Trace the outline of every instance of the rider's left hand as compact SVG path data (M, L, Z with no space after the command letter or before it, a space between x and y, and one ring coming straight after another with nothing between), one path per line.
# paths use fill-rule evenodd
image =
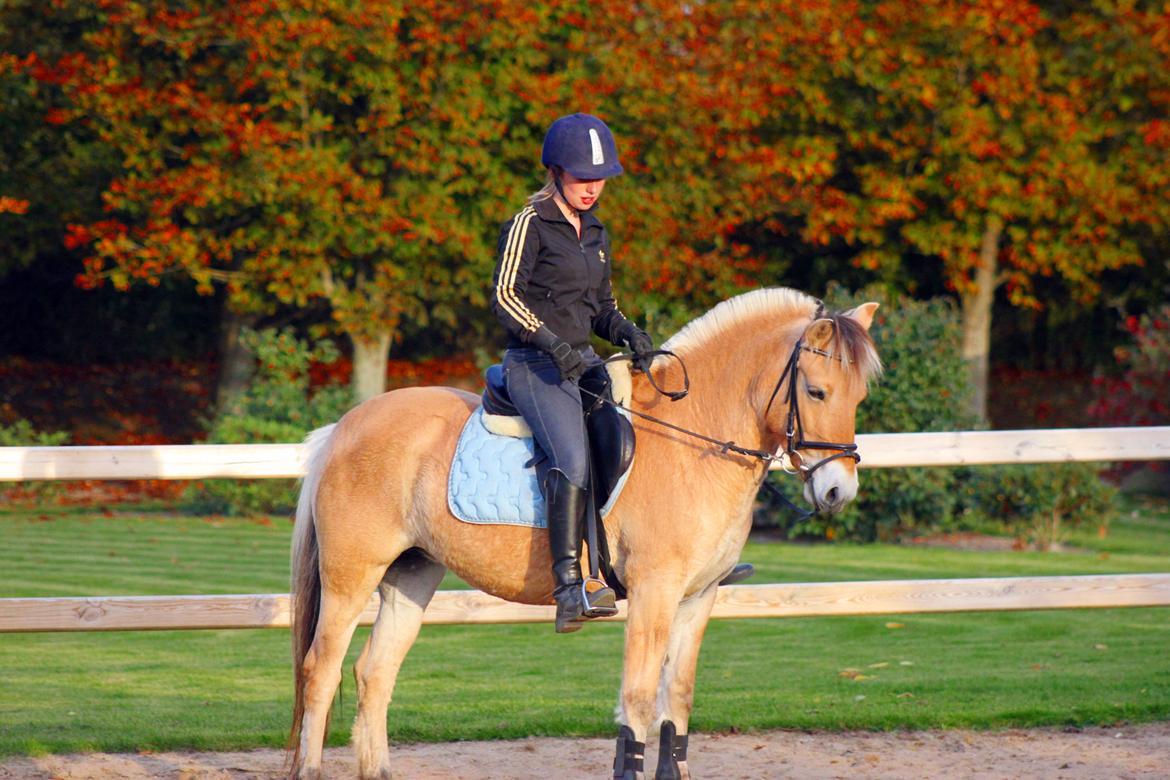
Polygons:
M633 364L640 370L644 372L649 370L653 357L647 353L654 351L654 344L648 334L630 322L623 333L623 339L633 353Z

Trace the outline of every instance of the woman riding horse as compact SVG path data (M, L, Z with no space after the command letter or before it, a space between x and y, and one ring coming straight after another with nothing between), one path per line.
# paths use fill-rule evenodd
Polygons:
M606 124L595 116L577 113L554 121L543 142L542 163L548 171L545 186L529 197L526 206L503 225L499 239L493 307L509 337L503 366L510 398L532 430L542 458L540 483L546 500L555 587L557 633L577 631L584 619L616 614L616 594L608 587L586 588L580 567L586 494L589 484L589 456L578 381L587 370L602 370L602 362L589 343L591 333L632 350L637 359L654 349L650 337L620 312L611 289L612 256L608 234L594 213L607 179L623 172L613 135Z
M728 299L686 326L662 346L679 356L679 363L653 364L650 374L634 375L628 403L638 435L638 458L603 527L615 573L629 593L613 778L642 780L646 736L658 730L658 780L687 778L687 741L699 650L721 578L731 571L750 531L752 504L771 463L778 461L803 479L804 498L820 511L837 511L857 495L855 413L881 363L868 333L877 305L870 302L847 312L826 312L818 300L790 289L761 289ZM447 496L457 442L480 405L480 396L453 388L412 386L368 400L310 437L291 550L292 651L295 676L290 776L305 780L319 778L331 706L351 638L374 590L379 594L377 618L355 666L357 701L353 740L361 778L384 780L391 776L386 713L402 663L418 634L431 599L448 568L473 587L508 601L549 605L554 589L548 533L530 526L467 523L452 515ZM689 367L691 393L679 403L665 401L652 385L681 386L681 361Z
M611 132L598 118L579 114L557 120L547 134L543 155L550 181L502 230L494 305L511 338L505 360L507 387L544 453L550 534L530 527L465 523L452 514L446 496L457 440L481 399L454 388L404 388L370 399L310 436L291 553L292 633L295 680L290 775L303 780L319 778L329 716L345 653L372 591L378 591L378 616L355 666L358 705L352 735L362 779L391 777L386 714L403 658L416 638L428 605L448 568L474 587L503 599L531 604L557 603L557 631L575 631L583 619L615 605L612 590L585 591L579 564L588 462L577 379L601 362L588 345L591 332L630 348L646 374L634 377L628 406L638 433L638 460L601 530L629 599L613 778L644 780L645 739L658 729L658 780L687 778L687 740L698 654L718 586L730 573L750 531L752 503L772 462L778 460L804 481L804 497L821 511L837 511L857 494L855 412L881 365L868 331L877 305L870 302L847 312L829 312L814 298L786 289L760 289L725 301L681 330L663 346L679 356L679 364L645 366L654 349L649 336L619 313L610 288L610 242L592 211L608 177L622 171ZM683 404L665 403L655 388L680 382L685 358L694 388Z

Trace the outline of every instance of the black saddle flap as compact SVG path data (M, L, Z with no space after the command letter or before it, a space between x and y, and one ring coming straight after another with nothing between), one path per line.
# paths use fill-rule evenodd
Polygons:
M594 475L594 486L597 493L595 500L598 508L604 506L618 481L629 468L633 460L635 447L635 436L633 427L629 420L614 407L604 403L590 413L586 421L591 453L591 463Z

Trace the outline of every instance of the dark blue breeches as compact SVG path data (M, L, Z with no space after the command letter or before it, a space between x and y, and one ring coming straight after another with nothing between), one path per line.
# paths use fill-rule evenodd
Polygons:
M507 349L504 359L505 378L510 399L533 431L535 442L545 460L537 466L542 487L548 470L559 469L575 486L588 488L589 458L579 387L575 383L561 380L559 369L547 353L537 348ZM604 362L588 347L582 354L591 368Z

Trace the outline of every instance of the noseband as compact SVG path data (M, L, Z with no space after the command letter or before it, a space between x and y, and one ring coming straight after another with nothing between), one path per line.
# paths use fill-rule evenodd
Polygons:
M800 415L798 385L799 359L802 352L807 352L830 359L847 360L842 356L836 356L824 350L803 344L803 336L798 339L772 392L764 414L765 421L772 404L784 383L788 379L788 398L789 406L785 434L785 447L778 459L781 467L785 472L799 476L806 483L817 469L837 459L852 458L856 464L861 461L856 442L848 444L806 440ZM803 456L798 451L802 449L837 450L834 454L820 460L811 466L805 465Z

